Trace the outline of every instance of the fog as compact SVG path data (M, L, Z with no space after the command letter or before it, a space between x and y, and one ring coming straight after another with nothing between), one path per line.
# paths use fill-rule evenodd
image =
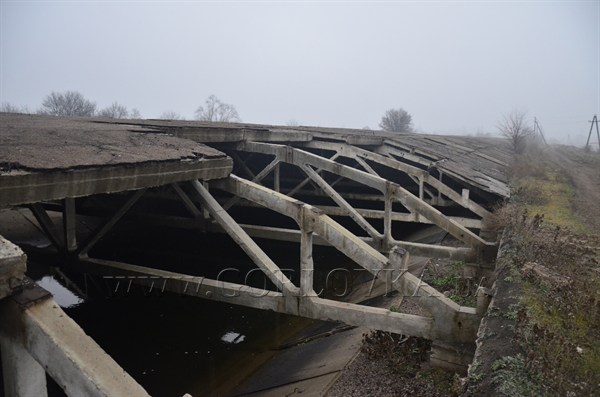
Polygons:
M144 118L157 117L165 111L175 111L189 119L211 93L236 107L243 122L285 124L295 120L298 124L358 128L377 128L384 111L390 108L404 107L412 116L416 131L427 133L458 134L498 133L496 126L502 115L519 108L538 118L548 138L576 144L585 143L593 115L600 112L600 5L599 1L529 2L116 2L30 2L1 1L0 100L35 111L50 91L77 90L103 108L116 101L130 108L138 108Z

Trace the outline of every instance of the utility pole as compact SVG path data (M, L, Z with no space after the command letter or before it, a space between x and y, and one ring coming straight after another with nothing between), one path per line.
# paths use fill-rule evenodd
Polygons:
M548 145L544 135L542 131L542 129L539 123L538 122L537 117L534 117L534 136L537 136L539 133L539 135L542 139L545 145Z
M599 152L600 150L600 132L598 124L598 120L597 115L594 115L593 119L591 121L587 121L591 123L590 129L587 140L585 149L589 151L589 145L594 125L595 125L596 129L599 147Z

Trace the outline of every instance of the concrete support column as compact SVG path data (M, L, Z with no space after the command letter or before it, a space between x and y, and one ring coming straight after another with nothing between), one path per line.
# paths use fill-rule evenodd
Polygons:
M24 278L26 267L26 256L20 248L9 241L0 236L0 300L12 294L13 289L20 285Z
M490 303L493 296L491 289L480 286L477 290L477 305L476 307L478 316L484 316L488 308Z
M301 259L300 263L301 277L300 288L301 296L303 297L316 296L313 287L314 268L312 254L313 235L312 231L301 230L301 242L300 246L301 252Z
M470 193L469 189L464 189L463 187L461 196L464 202L468 202L469 200Z
M442 183L443 183L443 173L442 171L438 169L439 173L439 182ZM441 191L438 190L438 198L437 196L438 201L441 201L442 197L442 195Z
M441 368L458 373L462 375L467 375L468 366L472 363L475 349L475 341L471 344L461 343L463 344L450 344L444 343L438 340L434 340L432 343L430 357L430 362L433 367Z
M306 207L302 207L301 214L301 226L300 255L300 269L301 273L300 282L300 287L301 297L312 297L316 296L314 289L314 273L313 250L313 237L314 219Z
M76 214L75 199L68 197L64 199L63 218L63 238L65 243L65 247L66 253L71 253L77 251L76 226Z
M408 271L408 264L410 257L409 251L398 246L396 246L390 251L389 256L389 261L393 269L397 272Z
M274 189L276 192L280 192L280 165L279 163L275 166L274 173Z
M387 182L384 197L384 249L389 251L392 238L392 215L393 211L392 207L393 201L393 197L392 186Z
M19 342L6 336L0 335L0 353L2 361L3 378L4 384L4 395L7 397L27 397L34 396L47 397L46 374L44 369L29 353ZM12 321L9 319L3 319L3 321Z
M202 215L205 222L210 222L210 213L206 205L202 204ZM202 185L208 192L209 190L209 183L205 181L202 181Z
M408 263L410 256L408 251L398 246L396 246L391 249L389 253L389 257L387 269L386 286L386 294L394 290L393 281L401 277L404 273L408 271ZM405 296L408 292L400 290L399 292Z

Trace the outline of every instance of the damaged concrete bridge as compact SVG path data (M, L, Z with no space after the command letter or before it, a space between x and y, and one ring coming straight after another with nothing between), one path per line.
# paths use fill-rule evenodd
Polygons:
M64 256L66 266L72 269L163 288L176 293L322 320L329 320L430 339L438 346L432 357L434 364L451 367L466 365L487 299L481 289L477 307L460 306L407 270L411 256L464 261L474 272L492 270L497 248L495 236L485 230L484 220L494 204L510 195L504 172L510 153L499 139L388 133L380 131L154 120L77 119L0 114L0 208L29 208L51 245L49 250ZM3 239L0 243L0 346L6 396L45 395L46 372L70 395L146 395L145 391L52 302L52 298L24 276L26 258L18 247ZM263 288L102 258L94 255L94 248L118 222L153 222L164 226L228 234L268 279L268 286ZM327 245L344 254L390 291L417 298L427 315L416 315L330 299L315 291L313 246ZM300 265L298 281L285 272L286 263L275 263L256 242L262 239L298 242L298 252L291 254ZM424 226L448 235L450 243L406 240L408 229ZM80 216L98 219L96 229L90 232L77 227Z

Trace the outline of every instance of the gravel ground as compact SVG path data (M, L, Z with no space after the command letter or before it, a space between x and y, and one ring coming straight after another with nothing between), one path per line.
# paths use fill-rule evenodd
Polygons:
M430 397L443 397L455 395L449 390L446 392L439 390L429 379L423 379L399 376L397 372L392 371L386 361L382 359L374 360L368 358L367 355L361 352L343 372L336 382L326 395L328 397L367 396L389 397L393 396Z
M435 397L450 396L455 395L449 390L439 390L429 378L421 378L405 374L392 367L388 359L384 357L376 357L365 350L363 344L363 348L341 373L336 381L325 395L329 397L368 396L408 396L417 397L422 396ZM409 298L394 297L396 298L383 298L382 302L377 302L377 306L384 307L399 306L401 312L410 314L427 315L422 308ZM425 361L421 367L423 371L429 370L429 365Z
M349 365L343 372L326 396L331 397L362 396L393 396L398 395L397 392L399 383L395 376L389 368L384 360L370 360L367 355L361 352Z

